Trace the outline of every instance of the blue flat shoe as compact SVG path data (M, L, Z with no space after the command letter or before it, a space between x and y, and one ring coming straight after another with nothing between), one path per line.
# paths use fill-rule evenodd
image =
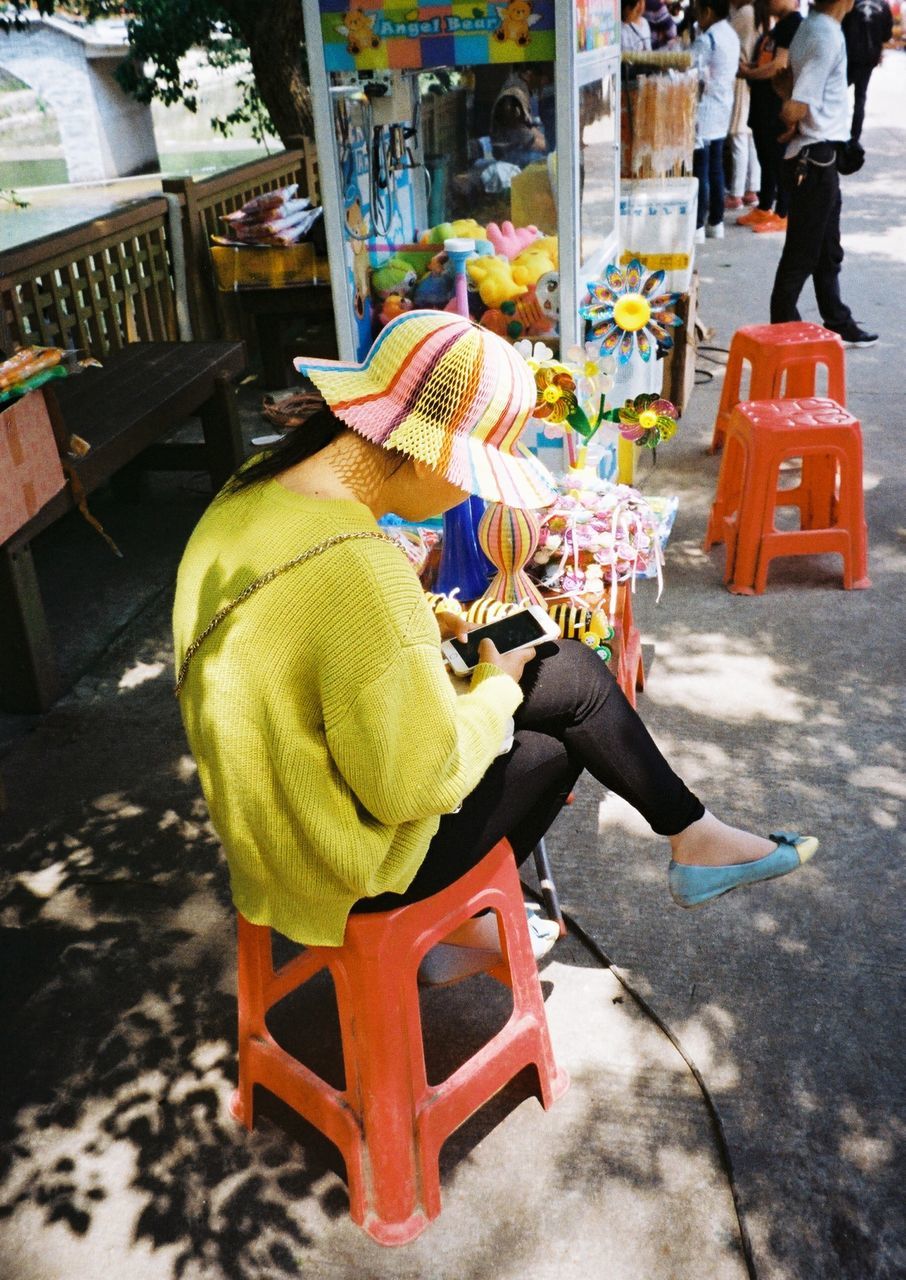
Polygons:
M777 842L777 849L757 860L724 866L699 866L679 864L671 859L668 870L668 882L671 895L677 904L686 908L695 907L744 885L787 875L812 858L819 845L817 838L792 832L771 833L769 838Z

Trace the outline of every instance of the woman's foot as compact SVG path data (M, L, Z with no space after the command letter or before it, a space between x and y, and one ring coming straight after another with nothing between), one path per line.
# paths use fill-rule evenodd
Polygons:
M673 860L680 865L705 866L721 866L734 865L755 860L773 852L776 842L743 830L726 825L706 810L704 816L670 839Z
M423 957L418 973L419 984L423 986L446 986L494 968L502 959L497 914L491 910L466 921L446 937L444 942L436 945ZM539 961L550 951L560 936L559 926L538 913L533 904L527 904L526 908L529 936L534 958Z
M741 887L785 876L797 870L814 856L819 843L816 838L791 832L779 832L771 835L770 840L774 846L771 852L760 857L727 865L688 865L671 860L668 870L668 885L670 893L676 903L683 908L699 907L712 900Z

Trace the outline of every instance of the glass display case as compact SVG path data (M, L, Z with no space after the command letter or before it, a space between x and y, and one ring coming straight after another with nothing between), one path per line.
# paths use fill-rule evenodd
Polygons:
M616 251L619 159L619 25L614 0L483 2L414 5L364 0L352 10L345 0L303 0L321 185L341 358L360 359L383 324L409 307L456 307L453 266L443 243L453 237L475 240L474 254L466 264L469 314L513 342L524 337L569 346L582 336L578 310L587 286Z

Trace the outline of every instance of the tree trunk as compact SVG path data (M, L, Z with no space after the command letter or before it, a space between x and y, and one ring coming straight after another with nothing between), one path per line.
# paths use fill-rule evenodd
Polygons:
M243 30L258 91L270 115L277 132L287 150L301 148L305 138L314 136L310 95L303 72L304 27L301 0L262 0L253 16L243 23Z

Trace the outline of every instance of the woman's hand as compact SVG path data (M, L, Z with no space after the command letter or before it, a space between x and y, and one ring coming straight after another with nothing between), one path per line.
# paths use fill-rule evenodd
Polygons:
M438 610L435 615L440 631L442 641L454 639L466 641L469 631L474 630L474 624L469 623L462 615L448 610Z
M518 683L522 676L524 668L535 656L536 651L534 647L523 649L510 653L502 654L498 651L490 638L486 637L479 643L479 662L495 666Z

